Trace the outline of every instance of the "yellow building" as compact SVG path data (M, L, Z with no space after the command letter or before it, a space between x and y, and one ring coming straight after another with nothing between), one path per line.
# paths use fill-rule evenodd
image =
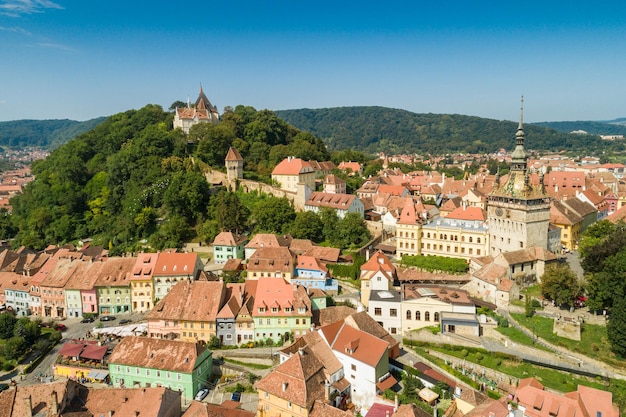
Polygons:
M308 417L316 400L324 399L328 401L330 386L325 380L323 364L311 353L301 349L298 354L293 355L265 377L256 383L255 387L258 391L259 399L257 416L262 417L286 416L299 417Z
M273 180L280 184L281 189L293 192L297 192L299 183L306 184L311 190L315 190L315 180L316 174L314 168L307 162L299 158L289 157L279 163L272 172L271 176Z
M216 333L216 317L225 300L226 290L224 281L181 281L175 285L169 293L161 300L155 306L145 317L148 324L148 333L149 337L174 338L186 341L207 343Z
M550 222L555 226L561 229L561 241L563 248L570 250L576 249L581 234L581 230L583 223L583 217L558 200L551 201L550 214Z
M154 305L154 288L152 276L157 260L158 254L154 253L142 253L138 255L137 260L133 268L133 274L130 281L131 290L132 312L145 312L151 310Z

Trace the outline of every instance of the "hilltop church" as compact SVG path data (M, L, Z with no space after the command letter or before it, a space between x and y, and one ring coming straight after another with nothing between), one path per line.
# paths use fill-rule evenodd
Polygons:
M199 95L193 107L188 103L187 107L176 108L175 116L173 124L173 128L181 128L187 135L192 125L209 122L207 123L217 124L220 119L216 106L213 106L203 91L202 87L200 87Z

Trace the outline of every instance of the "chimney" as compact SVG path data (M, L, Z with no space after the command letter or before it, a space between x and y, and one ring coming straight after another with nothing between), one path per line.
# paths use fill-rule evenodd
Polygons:
M391 417L390 416L389 410L386 410L385 412L385 416L387 417Z
M282 391L285 392L288 386L288 383L287 382L283 382L282 385Z
M24 399L25 401L25 406L26 412L25 417L32 417L32 403L31 396L29 395Z
M298 353L300 356L304 356L304 348L300 347L299 349L298 347Z
M56 391L53 390L51 393L51 414L52 416L56 416L58 413L58 399Z
M399 401L398 396L396 393L394 400L394 413L397 412L399 405Z
M108 416L111 417L113 417L113 412L114 414L113 410L109 410Z
M330 403L330 384L327 380L325 383L324 398L324 399L326 403Z
M139 411L135 411L134 415L136 416L134 417L138 417L140 413Z
M370 252L368 248L366 251L366 261L369 261L370 257Z

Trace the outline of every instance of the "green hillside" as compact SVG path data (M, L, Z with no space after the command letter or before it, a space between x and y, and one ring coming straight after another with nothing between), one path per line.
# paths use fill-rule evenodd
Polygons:
M518 123L453 114L418 114L403 110L372 106L313 109L281 110L274 113L290 124L323 139L331 150L346 149L356 149L372 153L383 151L387 153L427 153L440 154L452 152L464 152L475 153L496 151L501 148L511 149ZM527 148L554 152L559 150L593 153L605 150L609 147L620 150L623 145L614 143L608 144L596 136L568 134L544 127L532 125L525 125Z
M83 133L92 129L105 120L107 118L101 117L82 122L65 119L61 120L18 120L14 121L0 122L0 146L4 146L14 148L22 148L30 146L35 146L43 148L55 148L62 144Z
M550 122L546 122L534 123L534 125L553 129L558 131L567 133L579 130L582 130L593 135L626 135L626 125L620 123L624 122L617 118L616 121L607 122L589 121L572 121Z

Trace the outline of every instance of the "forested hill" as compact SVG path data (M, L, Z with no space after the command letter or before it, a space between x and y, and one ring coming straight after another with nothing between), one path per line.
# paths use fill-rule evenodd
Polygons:
M572 121L550 122L544 122L534 123L534 125L554 129L563 132L571 132L581 130L593 135L626 135L626 127L620 119L616 119L617 121L604 122L594 121Z
M330 149L355 149L373 153L381 151L388 153L420 153L427 152L437 154L452 152L467 152L472 153L496 151L501 148L509 149L513 146L517 123L455 114L418 114L403 110L380 107L343 107L337 108L283 110L274 112L282 119L299 129L311 132L314 136L322 138ZM597 136L568 134L544 127L532 125L525 125L527 148L531 149L552 151L569 150L592 153L608 146L623 146L620 144L608 144Z
M107 118L101 117L82 122L67 119L59 120L18 120L14 121L0 122L0 146L6 146L14 148L23 148L29 146L35 146L45 148L55 148L77 136L87 131L91 130Z
M94 243L108 247L112 254L140 250L147 241L154 250L179 246L197 236L204 242L216 232L215 215L210 210L212 191L204 175L208 166L224 170L224 160L230 146L236 146L245 161L244 167L248 178L269 178L273 167L288 155L323 161L331 158L322 141L305 132L300 132L267 110L257 111L253 107L239 106L224 116L219 124L201 123L192 127L188 135L173 127L174 115L155 105L148 105L138 110L131 110L111 116L93 129L80 135L54 150L47 159L34 162L31 169L36 179L25 187L24 192L11 198L13 214L10 218L17 230L12 244L41 249L52 243L72 242L87 236L92 238ZM226 205L230 210L235 204Z

